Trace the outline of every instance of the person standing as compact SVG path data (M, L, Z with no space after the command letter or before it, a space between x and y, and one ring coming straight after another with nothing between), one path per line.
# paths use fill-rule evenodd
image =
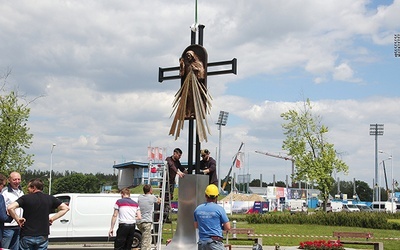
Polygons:
M21 181L21 175L17 172L11 172L8 179L9 182L7 186L2 189L2 194L3 194L6 205L7 206L16 200L24 194L20 185ZM19 250L19 240L20 228L17 222L14 220L8 223L4 223L4 227L3 238L1 242L3 248L14 250ZM16 208L16 212L19 217L22 217L23 212L22 208Z
M139 196L138 203L140 208L141 216L140 224L139 222L138 227L142 233L141 250L151 250L151 232L153 219L154 205L155 203L159 203L162 201L153 194L152 186L149 184L145 184L143 187L144 194Z
M127 188L123 188L120 193L122 198L117 200L114 206L114 212L112 216L111 222L111 226L109 232L109 236L112 238L115 224L118 217L119 224L114 243L114 250L130 250L132 247L135 230L136 219L141 220L141 215L138 203L130 198L130 190Z
M8 212L12 218L16 221L21 228L20 235L19 249L24 250L36 249L39 250L44 250L48 248L48 236L50 232L49 226L56 220L64 215L69 211L69 207L54 196L43 193L44 183L39 179L31 179L28 184L28 194L21 196L7 207ZM18 207L23 208L23 217L19 216L16 211ZM49 214L55 209L59 210L49 218Z
M5 201L2 194L0 194L0 249L3 249L2 246L1 242L3 237L4 229L4 223L7 222L11 222L12 220L12 218L8 216L7 212L6 207ZM0 188L3 188L6 182L6 177L1 174L0 175Z
M197 206L194 212L194 227L198 229L199 239L198 246L198 250L224 250L225 248L223 242L223 230L228 231L231 229L229 220L225 211L223 207L217 204L218 194L219 196L218 186L211 184L206 187L205 192L206 202Z
M210 153L208 149L203 149L205 150L201 150L201 155L202 159L200 162L200 170L205 174L209 176L209 184L213 184L217 186L218 186L218 179L216 169L216 161L211 156L210 158Z
M187 170L181 165L180 160L182 154L182 150L179 148L175 148L172 156L166 158L169 181L168 186L165 187L169 189L169 195L165 195L164 202L165 200L164 213L164 222L166 223L170 223L171 221L169 218L169 212L170 208L169 205L169 201L173 200L173 198L174 188L176 183L175 179L178 174L179 178L183 178L187 172Z

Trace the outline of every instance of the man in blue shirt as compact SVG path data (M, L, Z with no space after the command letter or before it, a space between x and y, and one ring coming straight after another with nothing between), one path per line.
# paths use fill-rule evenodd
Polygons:
M198 250L224 250L223 237L223 230L230 231L230 223L226 213L223 207L217 204L218 194L219 196L218 186L211 184L207 186L205 191L206 203L200 205L195 209L194 214L194 225L198 230L199 235Z

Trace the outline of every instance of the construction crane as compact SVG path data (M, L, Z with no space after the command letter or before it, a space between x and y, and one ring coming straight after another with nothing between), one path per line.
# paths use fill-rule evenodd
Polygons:
M292 162L292 177L291 175L292 183L292 187L294 184L293 180L294 176L294 164L295 160L293 158L286 156L279 155L273 154L267 152L255 151L257 153L262 154L273 157L281 159L288 160Z
M383 166L385 181L386 187L386 191L388 198L388 202L390 199L389 194L390 196L390 191L388 185L386 171L385 162L383 159L382 164L383 162Z
M222 185L222 190L225 190L225 188L230 178L230 177L233 167L236 163L237 157L242 148L242 147L244 144L242 141L238 151L235 156L229 171L227 175L224 179Z

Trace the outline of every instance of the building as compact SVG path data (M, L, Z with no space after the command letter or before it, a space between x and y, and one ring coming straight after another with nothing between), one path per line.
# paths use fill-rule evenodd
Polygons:
M154 178L155 177L160 177L162 173L162 167L165 162L154 163L148 162L144 163L144 162L132 161L124 163L112 165L114 169L118 170L118 190L127 187L135 187L143 184L147 184L149 176ZM183 167L187 168L187 163L180 162Z

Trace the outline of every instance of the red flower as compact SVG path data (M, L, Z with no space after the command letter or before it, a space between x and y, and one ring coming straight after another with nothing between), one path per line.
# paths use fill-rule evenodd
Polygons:
M340 241L330 241L320 240L316 240L314 241L310 241L300 242L299 247L299 249L314 250L344 250L344 248Z

